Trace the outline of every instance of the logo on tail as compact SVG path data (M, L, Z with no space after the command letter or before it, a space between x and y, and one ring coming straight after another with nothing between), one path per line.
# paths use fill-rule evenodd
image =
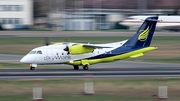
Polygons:
M138 36L138 40L141 41L145 41L147 39L149 31L149 25L145 30L141 32L142 33Z

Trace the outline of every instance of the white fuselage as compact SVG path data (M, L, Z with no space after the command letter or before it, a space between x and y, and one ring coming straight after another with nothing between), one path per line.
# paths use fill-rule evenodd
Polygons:
M108 46L112 48L97 48L92 52L82 54L78 54L74 55L68 54L68 52L64 50L66 48L67 44L56 45L44 46L33 49L31 52L24 56L21 60L22 63L33 64L58 64L65 63L78 60L84 59L96 56L103 54L105 54L107 51L110 55L111 51L118 47L122 46L127 40L124 41L119 42L104 44L92 44L95 45ZM69 43L68 46L70 46L77 43Z

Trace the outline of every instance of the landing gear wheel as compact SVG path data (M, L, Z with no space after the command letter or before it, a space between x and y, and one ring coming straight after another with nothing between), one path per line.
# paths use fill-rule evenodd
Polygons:
M83 68L84 70L88 70L89 69L88 65L84 65Z
M79 66L75 65L74 66L74 70L78 70L79 68Z
M30 70L35 70L35 67L30 67Z

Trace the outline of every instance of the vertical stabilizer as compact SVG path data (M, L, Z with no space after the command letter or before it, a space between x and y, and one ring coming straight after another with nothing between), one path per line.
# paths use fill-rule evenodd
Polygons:
M150 46L151 41L156 27L156 24L158 20L158 16L153 16L155 17L150 17L146 18L142 25L141 26L138 30L136 34L131 37L124 45L124 46L128 47L126 46L133 47L146 47Z

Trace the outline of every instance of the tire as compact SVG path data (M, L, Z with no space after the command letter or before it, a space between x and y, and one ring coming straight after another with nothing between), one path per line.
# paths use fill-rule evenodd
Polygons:
M30 70L35 70L35 67L30 67Z
M80 67L75 65L74 68L74 70L78 70L79 68Z
M89 69L88 65L84 65L83 68L84 70L88 70Z

